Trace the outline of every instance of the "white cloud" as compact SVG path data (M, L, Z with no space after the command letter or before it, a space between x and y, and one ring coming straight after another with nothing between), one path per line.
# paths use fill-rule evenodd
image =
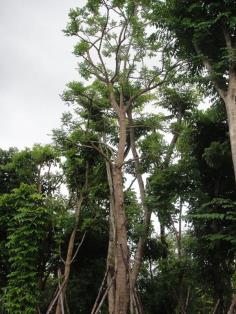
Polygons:
M67 15L71 7L82 6L86 1L66 0L23 0L19 1L13 0L2 0L0 7L0 18L1 22L0 35L1 40L0 61L0 148L6 148L13 146L20 147L29 146L39 142L43 143L50 142L50 138L48 135L52 129L59 126L61 113L67 109L59 96L65 87L66 83L79 77L76 71L76 60L72 53L74 40L64 36L61 29L65 28L67 21Z

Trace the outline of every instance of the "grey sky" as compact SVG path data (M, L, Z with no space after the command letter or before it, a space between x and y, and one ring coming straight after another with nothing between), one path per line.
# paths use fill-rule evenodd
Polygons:
M0 148L7 148L11 146L21 147L30 146L34 143L45 143L50 142L50 133L52 129L59 126L62 112L68 109L59 96L65 87L66 83L79 77L76 71L76 58L70 53L73 49L73 40L64 36L61 30L65 27L67 20L67 15L70 8L83 5L86 0L0 0L0 36L1 40L0 59Z

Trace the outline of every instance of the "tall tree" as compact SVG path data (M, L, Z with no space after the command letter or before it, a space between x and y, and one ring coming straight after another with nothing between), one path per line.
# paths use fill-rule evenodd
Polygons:
M99 82L100 88L96 93L91 93L91 86L83 87L77 92L83 97L91 100L91 95L95 94L96 99L104 101L107 105L107 110L112 113L115 121L117 144L109 148L109 142L102 142L100 138L99 143L90 141L90 145L105 158L111 175L110 180L112 184L112 197L114 204L112 208L114 220L114 249L115 265L114 282L111 282L115 289L112 313L127 313L129 304L132 304L134 297L130 299L129 282L129 273L130 265L127 232L127 220L124 205L124 192L123 185L124 175L123 168L129 149L127 142L127 124L128 118L132 123L130 113L139 103L139 99L165 82L174 66L164 55L159 43L148 40L148 31L149 23L142 14L138 2L128 1L88 1L87 5L81 9L70 10L70 21L65 32L67 36L75 36L79 41L75 48L74 52L80 59L80 74L87 80L92 78ZM160 65L153 68L148 67L147 56ZM137 159L134 149L133 150L134 158ZM140 185L142 190L142 184L139 178Z
M214 313L225 313L229 307L232 292L231 281L232 275L234 271L235 245L234 241L235 237L235 200L234 175L232 161L230 151L230 146L226 121L226 112L222 103L218 103L205 112L196 111L190 119L190 123L187 127L183 134L179 148L182 146L182 170L188 171L188 175L184 175L189 182L188 187L189 218L192 224L192 234L194 237L192 248L192 253L197 265L200 278L204 278L203 286L206 292L208 287L208 294L216 308ZM190 163L192 165L190 170L189 168Z
M153 6L152 17L160 27L165 27L170 31L174 38L176 44L174 54L188 62L192 72L194 68L205 80L207 79L224 102L226 107L230 138L233 163L234 165L235 179L236 177L236 32L236 21L235 17L236 11L236 2L227 0L212 1L204 0L199 1L195 0L165 0L167 1L151 2Z

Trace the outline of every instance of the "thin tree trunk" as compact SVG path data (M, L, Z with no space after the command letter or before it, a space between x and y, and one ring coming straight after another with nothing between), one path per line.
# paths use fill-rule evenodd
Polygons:
M218 298L216 302L213 310L213 314L216 314L217 313L220 302L220 298L219 300Z
M83 200L83 195L81 192L76 208L76 224L71 234L69 241L67 250L67 254L65 262L63 277L64 286L61 290L61 292L57 302L56 313L57 314L62 314L64 310L63 307L67 286L68 284L71 267L73 257L73 253L75 238L78 226L80 212Z
M151 212L148 208L145 202L145 189L143 180L140 167L139 156L136 148L135 141L135 134L133 125L132 112L130 111L129 110L128 114L130 129L129 128L131 149L134 161L135 167L135 174L137 179L139 190L142 208L143 208L144 217L143 221L144 229L141 236L139 238L138 244L135 255L134 263L131 274L131 280L130 285L131 289L135 289L135 287L140 270L142 262L143 256L143 252L147 238L150 225L151 217Z
M170 143L164 160L162 165L162 169L164 170L168 168L171 160L171 158L180 134L179 132L175 132ZM160 238L162 243L165 244L166 244L165 235L165 225L160 220ZM177 124L180 125L182 121L184 112L182 108L180 107L179 106L179 111L177 115Z
M116 264L115 293L115 314L126 314L127 312L129 300L128 285L128 265L129 263L128 258L128 254L126 217L124 209L124 202L122 173L120 167L115 166L114 164L112 172L114 187L115 213L116 235L115 251L116 259Z
M106 165L107 175L109 187L110 195L109 200L110 198L110 205L109 226L109 240L107 258L107 273L108 271L107 280L107 286L111 288L108 291L108 302L109 314L113 314L114 313L115 305L115 282L114 278L115 272L115 241L116 243L115 237L116 239L115 230L115 223L114 219L115 211L113 185L112 178L111 169L110 165L108 161L106 161Z
M131 276L130 289L135 290L136 283L137 281L141 266L143 257L143 252L147 238L149 230L151 219L151 212L148 208L145 202L145 193L146 193L140 167L139 156L136 148L135 133L135 129L133 126L132 111L130 110L128 114L130 128L129 133L130 131L130 141L135 167L135 173L137 178L139 189L140 197L144 215L143 223L144 225L144 229L142 234L139 239L138 244L135 255L134 264L132 269ZM178 138L179 134L174 134L174 135L172 140L164 162L164 168L168 167L172 153ZM182 117L181 111L177 119L178 122L181 123ZM161 226L162 234L164 237L164 226Z
M126 115L125 108L122 102L122 94L121 96L119 118L119 144L118 148L117 157L112 166L112 177L114 193L115 231L116 236L115 251L115 261L116 263L115 268L116 272L115 283L115 307L114 314L127 314L128 310L129 300L129 283L128 279L129 267L129 256L127 240L127 224L125 211L124 206L123 178L122 172L122 168L124 161L124 155L126 143Z
M234 314L235 313L236 305L236 296L234 295L230 306L228 311L227 314Z
M107 278L107 286L110 286L110 288L108 292L108 300L109 314L113 314L114 313L115 303L115 289L114 278L113 280L115 273L115 241L113 227L112 217L110 215L110 219L109 226L110 224L109 230L109 243L108 247L107 264L108 275Z
M182 238L182 214L183 204L181 199L180 197L179 204L179 211L178 228L178 232L176 233L177 247L178 260L181 261L182 257L182 242L181 244ZM179 278L179 294L178 298L181 311L182 314L186 314L186 310L184 297L183 280L184 274L180 273Z
M179 222L178 220L179 226L177 242L178 254L178 259L181 260L182 254L182 241L181 243L182 239L182 216L183 204L181 199L180 197L179 212Z
M224 99L226 107L228 120L230 139L232 156L235 178L236 180L236 76L235 72L230 74L230 78L229 85L227 95Z

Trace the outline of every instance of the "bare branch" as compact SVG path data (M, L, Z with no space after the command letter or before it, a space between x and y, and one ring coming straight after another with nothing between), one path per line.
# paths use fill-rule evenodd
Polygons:
M103 27L101 35L100 40L99 48L96 48L99 58L103 67L107 82L108 81L109 81L108 73L102 56L101 54L101 50L104 37L108 24L109 18L109 12L110 10L106 5L105 1L102 2L105 4L107 10L106 15L106 21L104 27Z
M214 307L213 312L212 314L216 314L218 307L220 303L220 299L218 299Z
M98 74L97 71L98 71L103 74L101 70L96 66L94 64L92 61L93 60L89 57L90 58L86 58L84 55L80 56L90 65L94 68L95 71L90 70L91 74L92 74L101 81L106 83L107 82L105 78Z
M134 101L135 100L139 97L145 94L166 83L169 73L172 70L177 67L177 65L181 62L177 62L167 71L166 71L164 76L162 80L157 83L153 83L160 74L161 73L159 73L152 78L149 83L148 86L142 89L135 95L134 95L129 99L128 104L126 107L127 112L128 111L132 105Z
M66 283L66 281L62 281L64 282L60 285L60 290L59 288L54 298L51 302L47 310L46 314L52 313L51 312L52 310L62 291L62 290L64 287Z
M126 37L126 33L128 25L127 21L126 20L121 29L118 40L115 56L115 72L111 80L111 81L113 84L116 80L119 73L120 67L120 51L122 43L125 41Z
M133 40L133 31L130 36L130 40L129 41L128 46L125 57L124 64L124 71L128 70L127 69L127 64L129 57L130 50L132 46ZM136 16L137 15L137 11L138 7L136 3L134 10L134 14L132 15Z
M108 161L110 164L111 162L109 156L106 155L102 149L98 147L92 142L91 143L92 148L94 148L98 153L99 151L99 154L103 156L107 162Z
M163 168L166 169L169 165L171 158L172 155L178 139L180 134L176 132L175 132L170 143L163 163ZM183 116L183 114L184 113L180 112L177 119L177 123L180 124L182 120Z
M103 141L104 142L96 141L90 141L94 143L99 143L100 145L105 147L111 154L113 159L114 159L114 153L115 151L112 146L109 145Z
M73 262L75 259L79 251L79 250L81 247L84 241L86 235L86 231L85 231L81 240L75 252L73 257L72 258L70 262L70 264L73 263Z
M101 300L99 304L94 312L91 312L91 314L98 314L103 304L110 289L112 285L115 278L115 274L116 275L115 273L111 280Z
M98 294L93 307L91 313L94 313L96 309L98 306L98 302L102 293L102 291L104 288L106 280L108 273L108 268L105 273L100 287L99 290Z
M136 176L131 182L129 186L125 191L126 192L128 192L130 190L137 178Z

